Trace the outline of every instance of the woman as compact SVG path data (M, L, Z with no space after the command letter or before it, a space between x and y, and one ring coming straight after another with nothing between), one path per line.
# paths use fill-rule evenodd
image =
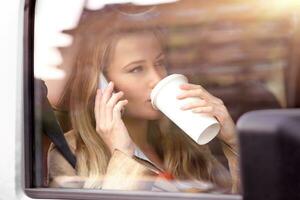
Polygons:
M195 112L206 113L216 117L221 125L221 130L217 137L223 145L223 149L229 165L230 172L215 159L206 145L198 145L183 133L160 113L152 107L150 99L150 92L157 83L167 75L167 61L160 31L140 29L132 29L115 32L105 37L105 40L95 40L91 43L83 43L77 56L75 69L70 82L69 95L70 114L73 130L65 134L67 140L77 159L76 169L72 168L53 146L49 149L48 165L49 169L50 186L57 187L75 187L113 189L142 189L136 179L150 181L154 174L167 174L174 180L195 180L212 183L219 188L228 189L237 193L239 184L237 145L237 138L234 124L226 108L221 100L213 96L199 85L191 84L180 85L183 93L176 98L181 99L189 97L198 97L202 99L201 103L185 105L182 109L187 110L191 109ZM102 91L98 88L99 78L102 72L110 82L108 87ZM135 156L135 152L140 152L148 162Z

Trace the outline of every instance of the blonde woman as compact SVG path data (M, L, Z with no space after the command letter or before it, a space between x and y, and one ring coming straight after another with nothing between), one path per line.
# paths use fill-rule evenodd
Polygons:
M237 138L233 121L222 101L212 95L199 85L191 84L181 85L182 94L177 98L198 97L204 100L197 104L189 104L181 109L187 110L191 109L195 112L206 113L216 117L222 126L217 138L221 141L229 166L229 171L213 156L207 145L199 145L189 138L159 112L152 107L150 100L150 92L157 83L167 75L167 60L160 32L154 30L138 29L130 29L111 33L104 38L87 41L82 40L77 54L74 71L69 83L68 94L70 117L73 129L65 135L69 144L77 159L77 164L75 169L63 158L54 146L49 149L48 160L50 187L74 187L136 190L145 189L153 190L149 184L143 185L138 181L151 182L157 180L157 174L167 174L166 178L178 181L193 180L212 184L217 187L237 193L239 185ZM108 87L102 91L98 88L99 78L102 72L110 82ZM140 153L144 159L137 158L136 152Z

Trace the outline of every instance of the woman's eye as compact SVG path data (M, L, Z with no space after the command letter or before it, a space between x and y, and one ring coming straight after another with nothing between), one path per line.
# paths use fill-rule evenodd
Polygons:
M165 60L160 60L156 62L156 66L165 66L166 64Z
M130 70L129 72L134 73L136 73L142 71L142 66L137 66L139 67L136 67Z

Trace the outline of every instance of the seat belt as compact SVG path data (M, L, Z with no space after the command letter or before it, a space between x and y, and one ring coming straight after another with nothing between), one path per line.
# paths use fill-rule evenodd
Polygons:
M36 92L35 94L40 94L40 102L35 102L36 109L41 109L41 128L44 134L46 134L49 138L54 144L58 150L64 157L72 166L74 169L76 165L76 157L71 151L68 144L67 143L62 130L56 118L47 96L48 91L44 81L43 81L39 79L35 79L35 86L40 88L36 88L36 91L40 89L40 92ZM41 108L37 107L41 105Z

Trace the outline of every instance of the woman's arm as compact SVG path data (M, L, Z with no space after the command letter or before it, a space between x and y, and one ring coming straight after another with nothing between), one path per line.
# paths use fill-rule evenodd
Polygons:
M228 161L228 163L232 179L232 193L240 193L241 191L240 187L241 187L240 179L239 158L239 152L237 147L232 147L226 143L225 142L221 142L222 144L223 151Z
M212 95L201 86L193 84L183 84L180 88L184 91L176 98L183 99L189 97L197 97L202 100L196 103L191 103L181 108L184 110L191 110L196 113L204 113L216 117L219 122L221 126L220 132L217 137L221 141L223 150L226 157L228 161L230 171L232 179L232 192L238 192L240 187L239 164L239 157L238 142L235 125L229 113L222 100Z

